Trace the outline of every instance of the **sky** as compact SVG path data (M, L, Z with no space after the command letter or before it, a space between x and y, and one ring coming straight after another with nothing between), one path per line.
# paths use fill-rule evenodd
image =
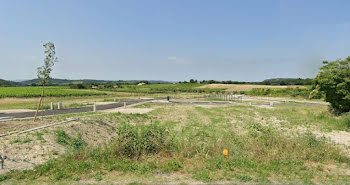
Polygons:
M350 56L350 1L346 0L181 0L77 0L62 0L58 1L48 0L0 0L0 78L10 80L32 79L36 77L36 69L43 64L44 54L42 44L49 41L54 42L59 60L53 68L52 77L68 79L137 80L155 80L180 81L192 79L211 80L259 81L270 78L313 78L324 60L333 60Z

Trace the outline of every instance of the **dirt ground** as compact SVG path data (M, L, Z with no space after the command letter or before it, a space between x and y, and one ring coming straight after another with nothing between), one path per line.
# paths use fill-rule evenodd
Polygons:
M241 84L209 84L199 87L200 88L204 88L221 89L227 89L225 90L230 92L235 91L249 91L255 88L273 88L277 89L284 88L305 88L305 86L279 86L263 85L259 85Z
M115 109L110 109L101 111L101 112L112 113L117 112L129 114L131 113L134 114L144 114L149 112L153 110L152 108L117 108Z
M107 122L102 122L101 120L89 121L82 119L77 121L65 123L61 125L52 127L37 131L30 132L23 134L6 136L0 138L0 155L4 155L9 158L5 161L5 170L0 170L0 174L7 172L10 169L31 169L36 165L41 164L52 158L55 158L63 154L67 151L66 147L57 143L56 140L56 130L63 130L68 135L75 138L79 133L84 141L86 141L89 146L97 146L110 141L113 136L114 138L116 134L114 125L111 125ZM50 124L49 120L34 122L25 119L24 121L19 121L1 122L0 125L2 130L7 130L11 125L11 131L15 128L22 130L39 126ZM55 123L55 120L50 121Z
M14 131L30 129L31 128L39 127L41 126L50 124L55 122L57 120L51 120L47 119L43 120L38 120L34 122L32 119L26 119L24 120L14 120L0 121L0 134L2 134Z

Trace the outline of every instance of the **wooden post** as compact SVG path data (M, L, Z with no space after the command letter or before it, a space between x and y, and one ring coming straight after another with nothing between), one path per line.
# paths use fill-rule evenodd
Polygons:
M124 108L126 108L126 102L124 102Z
M38 106L34 117L34 121L35 121L37 116L42 102L44 95L44 83L42 87L42 92Z
M50 110L54 110L54 103L52 101L50 104Z

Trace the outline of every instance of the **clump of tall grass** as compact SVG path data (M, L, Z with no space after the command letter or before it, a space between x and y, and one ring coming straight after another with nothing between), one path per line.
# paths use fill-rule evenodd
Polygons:
M346 126L348 128L350 128L350 113L345 114L344 116L341 120L342 124Z
M144 125L134 125L127 123L122 123L119 127L117 131L118 137L116 141L113 146L115 152L117 156L122 156L131 158L138 157L138 158L144 155L164 153L165 154L170 155L174 148L174 142L173 138L169 135L169 128L168 128L157 123L153 123Z
M56 137L56 141L57 143L68 147L68 149L74 152L81 150L85 145L86 147L86 143L82 138L81 134L80 134L76 137L71 137L64 132L66 131L60 130L56 130L55 133Z

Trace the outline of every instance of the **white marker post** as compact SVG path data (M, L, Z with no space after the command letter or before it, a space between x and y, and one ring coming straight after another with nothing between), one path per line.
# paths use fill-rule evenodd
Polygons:
M96 112L97 110L96 103L94 103L93 106L93 112Z
M63 108L62 105L62 103L60 102L58 102L58 108L59 110Z

